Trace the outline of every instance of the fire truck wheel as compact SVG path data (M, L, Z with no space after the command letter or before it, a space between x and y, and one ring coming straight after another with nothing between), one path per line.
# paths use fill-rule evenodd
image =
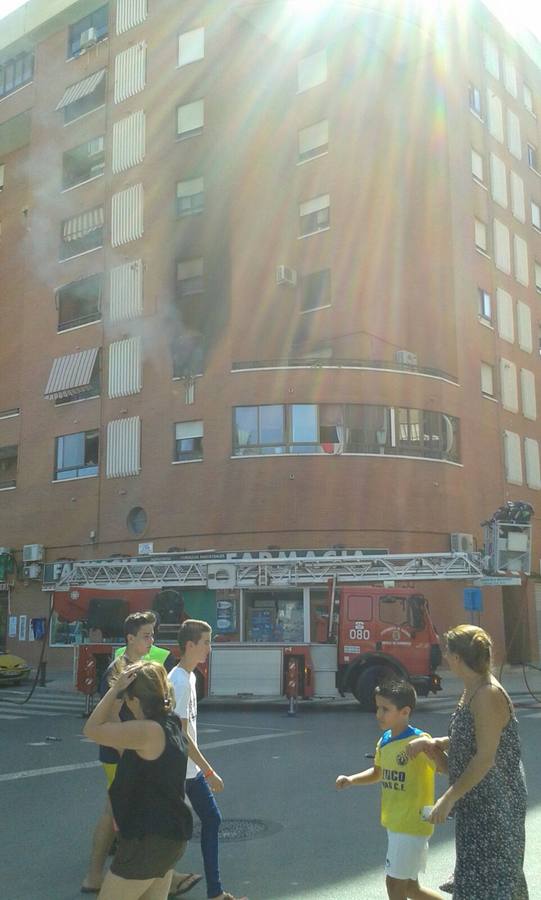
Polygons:
M353 683L352 691L362 710L372 712L376 709L374 692L377 685L381 682L390 678L397 677L396 671L388 666L376 664L363 668Z

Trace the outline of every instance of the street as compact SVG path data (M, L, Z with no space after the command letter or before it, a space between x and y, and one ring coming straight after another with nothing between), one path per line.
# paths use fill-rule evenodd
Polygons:
M338 793L334 787L335 775L359 770L371 764L364 754L372 753L379 733L374 717L360 712L355 702L341 701L336 704L300 704L297 716L290 717L284 704L201 704L199 715L200 745L226 784L218 800L224 817L221 864L224 888L254 900L350 900L376 900L385 896L382 869L386 844L385 832L379 827L379 787L366 787ZM85 869L92 830L105 796L105 780L98 764L96 746L82 738L82 699L47 688L38 689L28 705L21 707L7 702L25 697L25 690L0 691L0 720L3 737L0 764L2 808L1 893L3 900L76 900ZM530 794L526 870L532 900L541 897L537 863L541 855L541 784L538 761L538 738L541 721L541 708L530 696L515 694ZM452 824L437 829L432 841L424 883L434 889L452 872L454 857ZM442 696L421 700L411 722L435 735L445 734L453 697ZM203 871L197 839L193 839L179 868L186 872ZM203 881L188 896L200 900L206 895Z

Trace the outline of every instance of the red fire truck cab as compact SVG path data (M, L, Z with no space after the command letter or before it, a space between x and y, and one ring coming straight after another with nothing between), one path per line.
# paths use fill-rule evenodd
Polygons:
M399 677L409 680L421 696L441 690L440 678L435 671L442 661L438 635L430 617L427 601L422 595L412 589L400 588L385 589L380 586L341 586L336 589L334 624L337 630L338 657L337 688L342 695L350 691L364 709L373 709L374 687L384 678Z

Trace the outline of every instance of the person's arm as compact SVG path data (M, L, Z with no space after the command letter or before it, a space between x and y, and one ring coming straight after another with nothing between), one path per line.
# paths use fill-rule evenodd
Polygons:
M446 753L449 743L449 737L440 737L436 738L430 737L427 733L410 741L407 746L407 753L410 758L415 758L418 754L423 752L431 758L437 761L437 754L442 752Z
M204 757L188 732L188 724L187 719L181 719L183 732L188 744L188 756L201 770L213 792L221 792L224 788L224 784L221 778L212 768L208 760Z
M379 766L374 765L374 766L359 773L347 776L348 775L339 775L336 779L336 787L338 790L353 786L359 786L376 783L381 780L381 770Z
M118 707L119 703L118 694L129 685L137 673L132 673L128 671L122 673L95 708L84 726L83 735L99 744L119 750L130 749L148 751L152 752L155 744L162 738L160 726L155 722L144 720L135 720L122 723L118 721Z
M433 824L440 824L446 820L456 802L466 794L482 780L493 766L503 729L509 720L509 708L506 698L496 686L488 684L486 689L479 690L471 703L471 711L474 718L476 747L477 751L462 774L452 786L439 798L434 807L430 819Z

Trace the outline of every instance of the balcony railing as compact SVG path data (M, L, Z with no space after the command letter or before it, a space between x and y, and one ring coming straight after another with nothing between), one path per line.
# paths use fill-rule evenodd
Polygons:
M232 362L232 371L296 368L365 369L373 370L373 369L420 374L447 380L458 385L458 378L444 371L435 368L396 362L391 360L370 360L327 358L312 357L308 358L297 358L293 358Z

